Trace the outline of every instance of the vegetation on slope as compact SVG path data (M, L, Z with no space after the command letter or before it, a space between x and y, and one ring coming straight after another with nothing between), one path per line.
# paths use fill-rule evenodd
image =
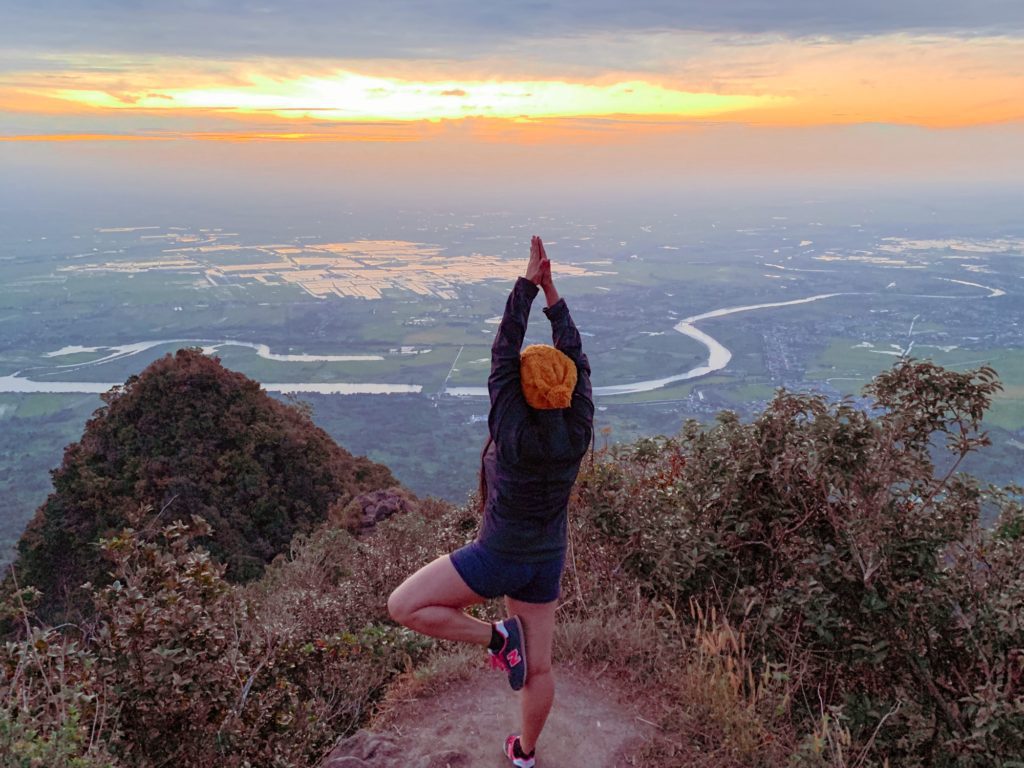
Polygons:
M873 408L780 391L761 416L746 425L727 412L708 428L689 422L678 435L603 450L586 461L571 508L570 552L558 614L557 661L587 663L630 682L660 733L637 759L645 766L852 768L891 766L1018 767L1024 744L1024 521L1020 489L988 489L954 472L958 460L986 443L978 423L998 385L988 368L962 374L908 361L877 378L869 390ZM154 532L150 513L128 514L126 527L102 543L117 580L89 590L96 611L89 622L56 630L31 618L32 589L17 592L5 611L20 618L22 633L0 651L0 766L314 765L334 740L366 722L391 688L400 693L429 670L451 669L451 648L397 628L386 619L385 595L414 569L472 536L477 520L471 503L456 509L427 504L379 523L364 539L328 525L298 537L260 580L233 585L197 542L210 539L203 521L188 519ZM953 452L953 470L936 476L930 453L938 438ZM984 507L993 506L998 524L989 530L978 524ZM493 616L494 604L473 609Z
M745 425L726 412L711 429L691 422L674 438L643 441L597 461L581 482L574 532L592 575L590 601L615 592L623 572L636 580L672 654L652 675L678 696L666 712L664 754L684 756L687 765L958 766L1014 766L1024 752L1024 519L1021 488L988 489L954 471L964 456L987 444L979 423L998 384L991 369L956 374L926 363L905 362L876 378L866 391L875 405L870 411L848 400L830 404L818 396L779 393L760 417ZM936 477L931 452L937 442L953 454L950 470ZM983 529L978 521L984 508L994 507L995 528ZM674 672L681 657L697 666Z
M194 542L209 535L209 526L199 518L171 523L156 532L144 526L151 513L144 509L130 519L131 525L101 543L116 578L109 586L88 589L94 609L88 622L57 630L30 619L34 589L21 589L5 609L21 618L21 638L0 648L0 767L43 765L52 768L115 766L308 766L314 764L340 733L348 733L361 723L392 677L422 658L429 642L386 621L380 582L390 583L423 554L416 541L430 541L421 514L408 515L400 557L386 547L364 547L345 530L324 528L314 536L299 533L285 558L273 562L262 579L242 585L226 582L223 568Z

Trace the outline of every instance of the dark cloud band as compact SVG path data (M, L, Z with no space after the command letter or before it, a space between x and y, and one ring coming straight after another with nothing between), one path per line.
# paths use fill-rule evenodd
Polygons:
M1017 0L848 0L839 3L826 0L645 0L567 0L563 2L451 0L379 0L375 2L267 0L192 0L146 3L128 0L7 0L0 29L0 46L10 49L62 52L87 51L228 57L261 55L343 58L470 58L486 54L497 46L507 51L517 40L602 33L629 33L650 30L683 30L731 34L775 34L792 37L822 36L852 38L894 32L931 32L956 35L1013 34L1024 32L1024 2Z

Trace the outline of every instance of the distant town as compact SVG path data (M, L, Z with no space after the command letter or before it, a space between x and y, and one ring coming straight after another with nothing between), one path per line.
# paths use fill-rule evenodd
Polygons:
M200 272L213 286L223 281L253 281L266 285L293 284L315 298L334 296L346 298L381 299L384 291L391 289L447 300L456 299L458 285L498 278L514 279L521 271L521 264L491 255L472 253L460 256L443 254L440 247L397 240L383 240L309 244L242 245L218 241L238 234L206 230L197 234L177 232L141 236L145 241L161 239L178 247L161 248L166 257L158 259L92 262L61 267L62 272L101 272L128 273L158 270L181 272ZM558 263L558 276L596 276L600 274L572 264ZM223 263L223 256L233 254L266 256L266 261L236 263ZM100 230L106 232L130 232L131 227Z

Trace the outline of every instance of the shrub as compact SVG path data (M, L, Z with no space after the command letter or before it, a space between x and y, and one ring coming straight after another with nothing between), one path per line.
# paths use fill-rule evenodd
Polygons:
M82 643L68 638L57 629L27 625L29 607L39 593L29 587L12 595L17 605L6 607L27 622L22 642L6 642L0 649L0 768L26 768L38 766L49 768L114 768L121 765L107 750L108 742L116 738L116 708L98 676L95 656Z
M326 528L294 540L289 555L274 562L263 582L235 586L225 580L224 571L196 542L209 535L209 525L200 518L172 522L155 531L144 523L153 517L145 508L127 517L134 526L100 542L113 567L111 584L101 587L86 586L96 609L87 625L59 630L28 625L28 609L22 610L26 638L6 644L0 657L0 735L26 765L239 766L305 766L315 762L339 734L347 734L364 723L389 680L421 659L432 643L386 621L386 608L376 572L366 569L385 551L356 541L346 531ZM380 541L414 554L425 540L417 527L388 522L393 532Z

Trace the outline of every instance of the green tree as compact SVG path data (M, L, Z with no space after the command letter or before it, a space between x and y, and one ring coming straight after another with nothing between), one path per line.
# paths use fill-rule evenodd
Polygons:
M754 656L791 676L793 716L805 725L827 712L849 728L856 744L881 762L903 766L1010 766L1024 750L1024 574L1020 489L987 489L957 470L965 456L989 443L980 422L999 385L992 368L956 373L925 362L907 361L878 376L866 391L868 402L829 402L820 396L780 391L763 413L748 424L725 412L709 429L690 421L677 437L642 441L581 478L581 508L597 537L616 546L623 566L642 580L654 600L683 615L689 601L713 605L753 643ZM998 528L986 531L978 523L986 505L999 511ZM943 450L950 453L939 473L932 457Z
M307 411L272 399L253 381L220 365L219 361L194 349L184 349L160 359L102 397L105 403L87 424L82 440L66 447L62 465L52 473L54 488L21 537L15 566L23 584L37 587L44 595L37 611L47 620L74 615L80 596L75 590L84 582L106 584L108 568L96 543L123 527L129 514L141 506L152 507L161 524L201 515L212 527L203 543L215 559L226 565L228 579L243 581L260 575L273 557L285 550L295 532L310 532L336 506L342 508L357 494L398 484L387 468L348 453L311 422Z

